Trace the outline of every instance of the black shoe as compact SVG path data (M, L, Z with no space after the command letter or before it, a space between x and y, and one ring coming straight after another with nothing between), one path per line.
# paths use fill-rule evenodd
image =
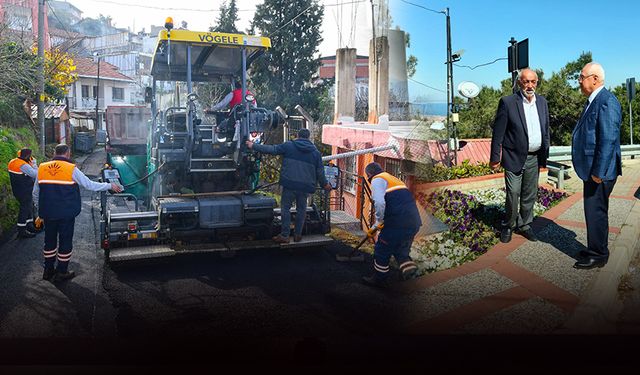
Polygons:
M406 272L402 272L402 279L405 281L411 280L416 278L418 277L418 273L416 268L408 270Z
M56 272L54 281L62 281L69 280L75 277L76 275L74 271L69 271L65 272Z
M516 232L529 240L529 241L534 242L538 241L538 239L532 229L529 229L525 230L520 230Z
M574 264L574 268L581 269L587 269L596 268L594 267L600 268L604 266L607 262L607 259L599 259L591 257L587 257L586 259L579 261Z
M54 277L55 273L55 269L51 268L52 269L46 268L45 267L44 272L42 277L44 281L45 280L49 281L50 280Z
M387 280L383 281L379 279L374 276L364 276L366 277L362 277L362 282L367 285L379 288L385 288L389 285L388 284Z
M589 258L595 255L597 255L593 253L585 250L580 250L582 251L579 251L578 255L583 258Z
M18 238L31 238L35 237L36 234L33 233L26 230L24 230L18 232Z
M501 230L500 237L500 241L503 243L508 243L511 241L512 237L512 230L509 228L504 228Z

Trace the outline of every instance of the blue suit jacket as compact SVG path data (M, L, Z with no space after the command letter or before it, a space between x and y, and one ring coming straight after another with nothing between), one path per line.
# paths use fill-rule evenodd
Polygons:
M621 165L620 132L621 120L621 106L616 97L604 87L594 99L587 110L581 117L575 127L572 136L572 162L578 177L585 181L591 180L591 174L604 180L613 180L622 174Z

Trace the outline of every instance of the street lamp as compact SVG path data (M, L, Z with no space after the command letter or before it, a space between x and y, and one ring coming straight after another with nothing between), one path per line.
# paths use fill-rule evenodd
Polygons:
M96 101L95 108L95 125L96 129L94 130L99 130L100 125L99 120L99 100L100 78L100 61L102 56L100 56L96 51L93 55L97 57L97 78L96 93L95 97Z

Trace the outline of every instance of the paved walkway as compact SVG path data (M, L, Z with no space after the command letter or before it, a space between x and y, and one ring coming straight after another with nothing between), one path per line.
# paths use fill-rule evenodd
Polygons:
M454 268L426 275L415 280L398 284L394 287L397 297L390 297L406 317L399 328L408 334L477 333L541 333L616 333L614 323L621 306L617 297L617 287L621 276L626 273L640 237L640 160L623 160L623 175L618 180L611 197L609 212L610 219L609 240L611 255L608 264L601 269L579 270L573 268L578 252L586 247L586 229L583 211L582 182L574 174L566 182L565 189L572 195L534 221L533 227L540 241L531 242L516 234L509 244L500 243L476 260Z

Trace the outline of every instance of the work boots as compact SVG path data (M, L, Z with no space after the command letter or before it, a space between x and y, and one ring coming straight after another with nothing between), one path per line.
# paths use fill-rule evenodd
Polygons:
M36 234L29 231L25 229L19 229L18 232L17 238L22 238L20 239L27 238L32 238L36 236Z

